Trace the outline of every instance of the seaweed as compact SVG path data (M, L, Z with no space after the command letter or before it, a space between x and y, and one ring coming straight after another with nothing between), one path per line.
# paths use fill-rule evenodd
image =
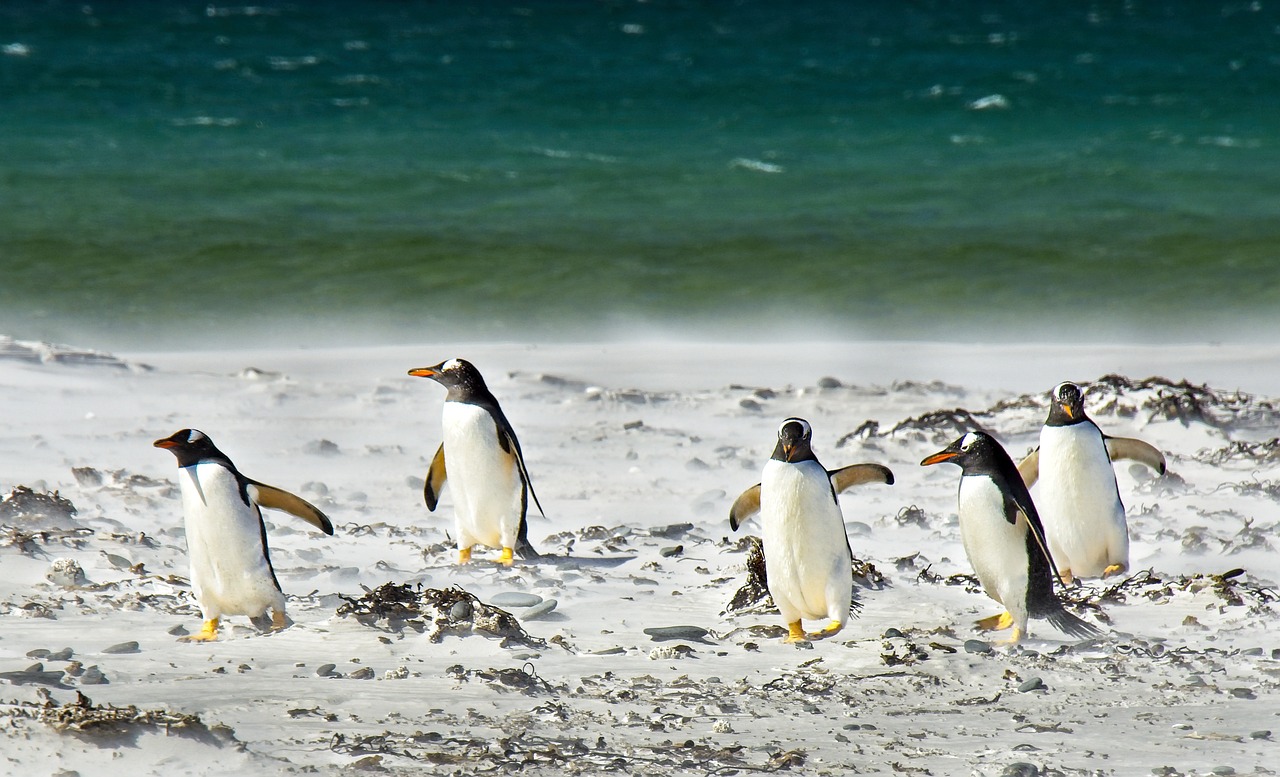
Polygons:
M724 613L765 612L775 612L777 608L769 592L767 581L767 568L762 543L759 537L747 536L746 541L748 557L746 562L747 580L734 594L725 609ZM851 572L854 583L867 588L882 589L887 585L886 580L873 563L851 556ZM850 614L856 617L863 605L855 596L850 603Z
M163 710L144 710L132 705L122 707L95 705L90 698L77 690L75 700L59 705L46 690L41 689L42 702L11 702L0 706L0 715L12 719L35 719L60 733L69 733L99 742L104 746L118 746L122 740L131 742L145 731L162 731L167 735L183 736L218 747L235 742L234 731L222 725L208 726L196 715L171 712Z
M1165 603L1178 592L1193 593L1209 590L1219 599L1223 607L1247 607L1251 614L1274 614L1273 604L1280 601L1280 592L1248 580L1245 569L1237 568L1218 574L1202 574L1162 576L1149 569L1142 570L1113 584L1098 586L1082 585L1065 589L1059 596L1064 602L1079 607L1097 610L1104 604L1124 604L1132 597L1139 597L1155 603Z
M399 632L407 626L427 635L432 643L439 643L448 635L464 636L474 633L500 638L504 647L516 645L544 649L548 643L527 633L511 613L480 601L476 596L457 586L445 589L434 589L404 584L386 583L358 598L339 595L344 603L337 608L336 614L343 617L351 616L364 625L376 628L385 621L385 630Z

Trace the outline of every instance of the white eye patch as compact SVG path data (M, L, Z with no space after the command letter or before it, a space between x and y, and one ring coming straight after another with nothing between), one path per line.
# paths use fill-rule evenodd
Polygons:
M206 439L206 435L201 431L192 429L189 434L187 441L189 444L194 443L200 440Z
M970 449L979 439L975 433L970 432L966 434L962 440L961 447L964 451Z
M798 424L801 428L801 437L811 437L812 432L810 424L804 419L792 417L785 420L780 426L778 432L779 436L781 437L785 428L791 424Z
M443 371L453 371L457 369L461 366L460 360L456 358L453 358L444 363L443 367Z

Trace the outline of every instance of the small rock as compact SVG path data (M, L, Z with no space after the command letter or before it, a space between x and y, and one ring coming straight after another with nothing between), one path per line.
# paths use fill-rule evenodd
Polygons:
M1242 655L1247 656L1262 656L1264 652L1263 648L1259 647L1251 648L1242 651Z
M1235 698L1248 699L1255 699L1256 695L1252 689L1246 688L1234 688L1230 690L1230 694Z
M51 656L51 650L41 648L39 649L34 649L26 653L26 657L32 658L43 659L47 658Z
M385 671L383 680L407 679L410 675L410 672L406 666L400 666L395 669Z
M110 565L118 569L127 570L133 568L133 562L126 558L117 554L113 554L105 551L100 551L102 555Z
M682 659L697 652L694 649L686 645L680 644L681 645L659 647L652 650L649 654L650 660L671 660Z
M1044 684L1041 678L1037 677L1033 677L1021 683L1018 688L1018 692L1028 692L1044 688Z
M315 674L320 677L333 677L338 675L335 671L336 665L332 663L321 664L316 670Z
M1270 730L1258 730L1250 733L1250 738L1258 740L1267 740L1271 739L1272 733Z
M693 471L704 471L712 469L707 463L699 458L695 457L686 462L686 469Z
M823 377L818 380L817 385L819 389L835 389L843 387L843 383L839 380L833 377Z
M902 632L896 628L891 627L884 632L883 637L887 639L892 638L900 638L904 636Z
M671 626L669 627L651 627L643 630L646 635L650 636L651 640L660 642L679 639L696 640L703 641L708 633L707 629L695 626Z
M88 685L109 684L108 680L96 664L85 669L78 679L80 685Z
M992 647L988 642L976 639L965 640L964 646L965 652L976 654L987 654L992 652Z
M1216 766L1211 769L1211 773L1217 775L1232 775L1236 774L1236 771L1232 766Z
M653 528L649 530L650 536L671 539L676 539L685 535L694 528L693 523L678 523Z
M65 588L74 588L82 586L89 581L81 566L76 560L63 558L54 560L46 574L46 579L55 585Z
M613 655L621 655L626 653L626 649L622 647L618 646L595 651L591 651L590 655L604 656Z
M681 555L684 550L683 545L677 545L661 548L659 552L662 557L673 557Z
M167 633L174 636L186 636L190 633L181 623L168 629Z
M535 620L554 611L557 605L557 600L553 598L548 598L520 613L521 618L529 620Z
M105 648L100 652L107 654L128 654L140 652L139 642L133 641L128 641Z
M503 592L493 596L489 602L495 606L504 607L532 607L542 602L544 598L535 594L519 592Z
M1040 769L1035 765L1025 762L1016 762L1006 766L1001 773L1001 777L1038 777L1041 773Z
M303 446L303 452L309 454L327 456L334 456L340 454L340 449L338 445L326 439L320 439L309 442Z
M734 733L733 729L729 721L725 720L717 720L712 727L713 732L720 734L729 734Z
M358 679L362 680L367 679L372 679L375 677L375 673L373 669L369 667L362 667L348 674L351 679Z
M749 398L743 398L738 403L741 408L754 412L759 412L763 410L763 406L758 402Z
M73 650L69 647L66 647L61 650L49 654L48 659L52 661L65 661L71 659L74 654Z
M72 677L80 677L85 671L80 661L70 661L65 668L63 672Z
M450 619L454 621L465 621L471 618L473 610L470 600L460 600L452 605L449 612Z

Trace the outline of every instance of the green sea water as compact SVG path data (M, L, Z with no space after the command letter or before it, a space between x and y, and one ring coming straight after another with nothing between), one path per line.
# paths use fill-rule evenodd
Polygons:
M1269 339L1280 304L1280 15L1267 4L1100 3L854 4L831 1L801 4L656 2L427 4L326 2L270 5L4 3L0 16L0 334L104 346L385 340L581 338L655 332L735 337Z

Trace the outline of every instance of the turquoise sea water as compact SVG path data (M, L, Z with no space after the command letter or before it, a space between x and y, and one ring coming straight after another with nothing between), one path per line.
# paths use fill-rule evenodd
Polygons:
M580 337L647 329L749 337L806 333L844 338L997 337L1268 338L1280 306L1280 17L1271 2L714 3L617 2L205 4L5 2L0 13L0 333L89 344L238 344L253 334L285 340Z

